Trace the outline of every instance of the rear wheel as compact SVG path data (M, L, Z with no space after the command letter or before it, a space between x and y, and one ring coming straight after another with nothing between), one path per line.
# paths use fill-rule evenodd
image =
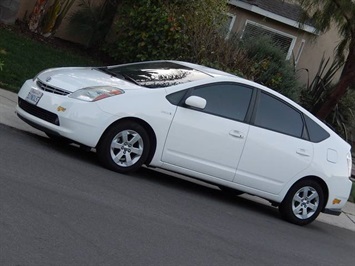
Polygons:
M294 185L289 191L280 206L279 210L283 218L288 221L295 224L300 225L306 225L310 223L315 220L318 216L323 207L324 203L324 194L321 186L316 181L312 180L302 180Z
M97 152L99 159L102 163L106 167L117 172L124 173L132 172L140 168L145 162L148 156L150 147L149 137L146 131L142 126L135 122L126 121L121 123L120 123L113 126L106 131L102 137L97 148Z

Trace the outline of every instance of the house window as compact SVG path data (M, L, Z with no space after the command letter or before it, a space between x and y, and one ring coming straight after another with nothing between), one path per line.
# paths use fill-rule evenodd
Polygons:
M287 56L286 57L287 60L290 59L296 40L296 37L291 35L262 25L254 22L250 21L247 20L243 31L242 38L243 39L260 37L261 36L267 36L271 38L271 40L285 52Z
M233 28L236 18L236 16L232 14L228 13L225 15L227 16L224 28L224 32L226 33L226 39L228 39L229 38Z

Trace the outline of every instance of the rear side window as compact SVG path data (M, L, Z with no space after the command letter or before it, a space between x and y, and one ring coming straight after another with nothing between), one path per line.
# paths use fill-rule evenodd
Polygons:
M302 135L304 126L301 114L297 111L285 103L267 94L262 92L260 95L259 102L258 106L254 124L261 127L282 133L296 137L302 138Z
M317 143L322 141L326 139L331 135L326 131L319 125L314 121L305 115L304 115L308 132L310 141Z

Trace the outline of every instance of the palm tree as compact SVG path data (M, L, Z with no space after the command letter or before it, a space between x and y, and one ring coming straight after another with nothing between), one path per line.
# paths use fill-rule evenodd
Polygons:
M327 31L331 26L335 25L337 28L342 38L337 48L337 59L344 62L344 66L338 82L324 101L317 109L315 112L316 116L324 120L332 111L340 100L346 93L349 88L355 84L355 0L297 0L306 11L313 19L316 24L316 28L321 31Z
M49 8L47 8L47 4L52 1L46 0L37 0L34 7L32 12L31 12L28 24L30 30L34 32L38 32L45 36L49 36L54 33L61 23L63 19L76 0L55 0Z

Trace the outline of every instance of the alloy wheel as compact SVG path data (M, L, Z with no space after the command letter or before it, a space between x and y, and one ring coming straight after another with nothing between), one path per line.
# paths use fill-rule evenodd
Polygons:
M122 167L129 167L135 164L141 157L143 153L144 146L142 137L136 131L132 130L123 130L116 135L112 140L110 147L110 152L112 160L118 165Z

